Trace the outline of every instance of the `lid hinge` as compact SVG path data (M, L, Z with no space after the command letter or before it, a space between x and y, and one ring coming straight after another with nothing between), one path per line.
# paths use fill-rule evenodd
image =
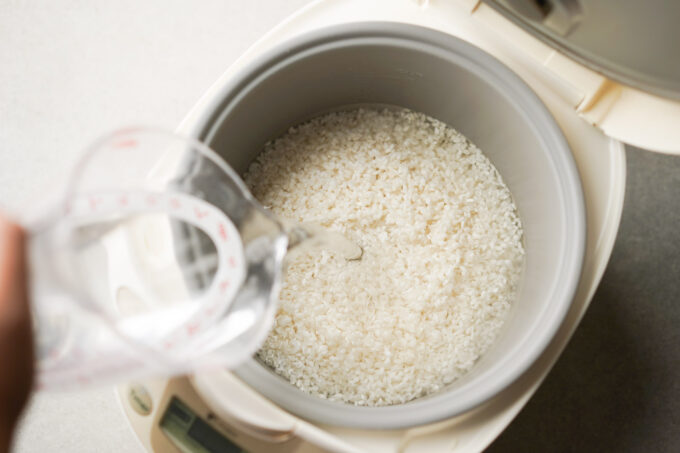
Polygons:
M465 11L469 13L473 13L479 6L481 4L482 0L457 0L457 2Z
M550 54L542 63L545 68L558 77L565 85L569 85L572 90L572 98L570 103L579 115L595 126L599 124L606 116L621 95L621 86L601 75L583 67L559 52L553 50Z
M609 80L605 80L597 90L587 95L576 108L579 115L594 125L601 124L622 94L622 90L621 86Z
M615 82L561 53L504 17L501 13L481 0L456 0L459 7L488 28L492 33L503 38L494 44L503 48L502 53L517 61L527 59L545 68L548 76L544 78L555 92L584 120L602 130L606 135L639 147L667 153L680 154L680 102L664 98Z

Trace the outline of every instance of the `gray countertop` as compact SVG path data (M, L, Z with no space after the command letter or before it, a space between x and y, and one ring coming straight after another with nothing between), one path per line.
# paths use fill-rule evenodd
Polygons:
M680 278L680 158L647 152L629 147L626 152L628 168L626 196L620 229L608 267L588 311L563 354L538 391L514 421L489 448L489 452L531 451L546 452L649 452L680 451Z
M53 182L72 165L76 157L93 138L120 125L142 123L173 129L210 83L256 39L307 0L254 0L249 2L150 0L91 1L65 0L58 2L0 2L0 209L20 213L30 201L53 189ZM559 362L526 408L492 446L489 451L678 451L680 406L677 400L680 374L680 283L680 159L629 149L627 197L622 224L611 262L588 313ZM74 394L40 394L35 396L22 424L15 448L15 452L142 452L118 406L112 390L107 388Z

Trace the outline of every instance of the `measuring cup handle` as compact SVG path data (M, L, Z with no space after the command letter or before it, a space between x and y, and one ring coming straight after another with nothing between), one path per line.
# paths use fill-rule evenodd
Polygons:
M228 309L246 276L246 261L240 234L231 220L218 208L196 197L180 193L157 193L136 191L91 194L74 199L54 225L34 234L32 244L33 293L38 300L34 303L37 343L44 346L38 369L45 370L45 385L50 387L49 379L65 381L71 378L85 382L107 379L106 373L125 378L125 365L132 374L139 361L133 352L134 347L159 350L159 355L172 357L179 353L174 347L198 342L203 332L214 324ZM145 254L144 244L133 242L129 233L135 228L152 228L150 237L154 237L154 225L167 225L172 218L188 223L203 231L213 241L216 262L214 276L207 289L200 297L188 300L196 309L187 311L186 319L179 320L179 324L166 332L160 329L158 334L147 342L148 330L137 319L149 314L124 316L120 309L120 289L130 287L146 299L153 300L153 292L147 292L143 273L139 275L134 266L130 267L128 258L136 253ZM87 255L91 259L103 260L107 275L98 284L97 291L92 292L77 285L84 277L80 271L90 261L80 261L79 254L92 243L98 243L107 252ZM81 310L84 316L94 315L103 322L100 327L76 321L74 310ZM149 222L118 223L142 214L165 214L150 218ZM125 356L130 351L131 360L119 360L121 366L117 366L105 357ZM173 235L167 242L168 256L175 256ZM171 374L189 371L172 367L162 374ZM75 357L76 350L87 348L89 353ZM112 332L125 341L116 342ZM90 371L85 377L79 372L84 369ZM84 227L90 227L87 234L81 233ZM104 350L107 345L116 348Z

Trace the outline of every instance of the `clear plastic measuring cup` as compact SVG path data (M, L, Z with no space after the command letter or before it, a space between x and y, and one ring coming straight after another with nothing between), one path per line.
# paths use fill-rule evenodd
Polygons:
M268 332L275 314L282 260L289 240L280 223L255 201L234 171L206 145L167 133L143 129L127 129L103 138L89 149L71 177L62 202L42 219L29 227L29 265L37 348L39 387L78 387L97 381L128 379L146 375L170 375L207 367L233 367L253 354Z

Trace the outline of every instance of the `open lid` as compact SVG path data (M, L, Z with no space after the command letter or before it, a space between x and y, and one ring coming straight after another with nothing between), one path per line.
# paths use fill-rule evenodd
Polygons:
M680 154L680 30L676 23L680 15L680 2L661 0L515 0L457 0L470 12L538 60L569 87L569 100L579 115L609 136L629 144L655 151Z

